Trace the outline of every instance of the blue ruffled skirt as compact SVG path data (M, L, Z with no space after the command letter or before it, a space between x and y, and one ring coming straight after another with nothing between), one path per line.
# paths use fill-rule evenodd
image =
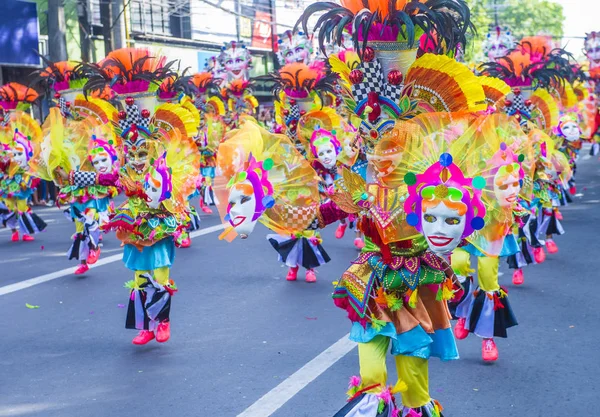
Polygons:
M123 261L128 269L135 271L151 271L161 267L171 267L175 257L175 244L172 237L163 239L151 246L145 247L140 251L134 246L130 244L124 245Z

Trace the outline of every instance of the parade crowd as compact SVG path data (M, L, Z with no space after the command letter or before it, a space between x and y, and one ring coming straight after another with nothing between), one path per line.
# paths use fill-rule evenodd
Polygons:
M295 29L278 36L279 69L257 80L273 87L273 107L262 108L253 93L252 56L243 42L232 41L206 63L206 71L190 75L178 70L177 62L139 48L116 49L96 63L46 61L28 85L13 82L0 87L0 216L13 241L32 241L48 227L31 206L56 206L73 222L74 234L64 247L77 275L93 274L90 268L101 256L103 234L114 233L123 245L123 263L131 272L127 280L125 328L136 330L134 345L170 340L170 311L178 289L170 274L177 250L191 246L190 232L200 228L199 212L220 216L224 228L219 240L247 239L259 221L270 230L264 242L287 268L286 280L316 282L316 270L331 259L319 230L333 224L338 240L352 232L355 257L334 285L333 302L350 320L350 339L358 343L359 373L350 379L347 401L335 417L442 417L442 405L430 396L428 361L434 356L444 361L459 359L456 340L480 338L483 362L497 361L499 354L495 338L506 338L518 315L510 306L508 290L499 283L499 264L506 261L515 285L524 285L528 270L558 252L563 232L561 207L574 202L577 162L583 142L592 142L592 153L597 153L598 109L596 86L600 86L600 33L588 33L585 44L588 61L582 64L544 35L515 39L509 27L492 26L483 43L484 62L470 68L461 59L472 27L469 9L463 1L439 2L341 0L341 4L315 2L300 17ZM41 123L32 118L30 106L43 100L52 105ZM398 379L389 381L386 368L387 355L393 355Z

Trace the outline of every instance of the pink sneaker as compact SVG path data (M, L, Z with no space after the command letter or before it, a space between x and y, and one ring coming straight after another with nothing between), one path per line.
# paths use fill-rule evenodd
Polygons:
M313 283L317 281L316 275L313 269L307 269L306 272L305 277L305 281L309 283Z
M347 224L339 224L336 230L335 237L338 239L340 239L344 237L346 228L347 228Z
M170 336L170 322L166 320L162 322L158 325L158 326L156 334L156 341L160 343L163 343L169 340Z
M211 209L207 206L203 206L205 205L201 206L201 210L205 213L207 214L211 214L213 213Z
M189 236L185 237L187 238L182 239L179 247L182 248L189 248L191 245L191 240ZM157 337L158 339L158 334Z
M524 277L522 269L517 269L513 274L512 281L514 285L522 285L524 282Z
M295 267L293 267L289 268L286 278L287 281L294 281L297 279L297 275L299 267L297 266Z
M498 350L493 339L483 339L482 344L482 359L487 362L496 361L498 358Z
M32 236L27 234L23 234L22 237L22 241L26 242L30 242L35 240L36 239Z
M155 338L154 333L154 332L146 330L141 330L139 334L132 340L132 343L138 345L144 345L146 344Z
M11 241L14 242L18 242L19 240L19 233L20 232L16 231L12 233L11 237Z
M87 258L87 264L92 265L96 263L99 258L101 250L99 248L95 250L91 249Z
M556 244L553 240L549 239L547 240L546 241L546 245L547 249L550 254L554 254L558 252L558 248Z
M465 318L459 318L454 328L454 334L457 339L461 340L465 339L469 335L469 331L465 328L466 320Z
M74 272L75 275L80 275L85 274L88 270L89 272L89 266L86 264L80 264L76 269Z
M534 248L534 258L536 262L536 263L540 264L544 262L546 258L546 255L544 250L543 247L537 247L539 248Z
M361 250L365 245L364 241L360 238L355 238L354 242L354 246L359 250Z

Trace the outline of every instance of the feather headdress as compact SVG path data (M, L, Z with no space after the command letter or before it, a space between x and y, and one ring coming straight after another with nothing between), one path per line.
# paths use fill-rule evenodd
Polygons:
M341 6L332 2L319 2L309 5L296 24L301 25L305 33L308 33L308 21L314 14L321 14L316 23L313 32L319 33L318 40L322 52L326 53L326 43L342 44L345 29L349 26L355 49L362 54L369 41L405 42L412 48L424 33L429 38L435 33L440 42L436 42L436 50L454 50L458 44L466 45L466 33L472 27L469 8L463 0L341 0Z

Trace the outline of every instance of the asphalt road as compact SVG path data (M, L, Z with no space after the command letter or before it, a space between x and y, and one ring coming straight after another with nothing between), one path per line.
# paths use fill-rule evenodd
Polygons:
M351 328L344 312L334 307L330 297L333 284L356 254L350 232L341 241L333 238L334 228L324 231L325 247L334 260L318 270L318 283L285 282L286 269L281 267L261 228L246 241L220 242L217 231L196 237L191 248L178 250L172 276L180 287L172 302L172 339L162 346L154 342L140 348L130 343L136 332L124 328L128 291L122 284L133 277L117 258L120 253L118 242L112 235L106 236L102 258L110 262L92 268L85 277L77 277L62 270L77 266L64 257L74 227L56 208L37 210L49 223L48 230L33 243L10 243L10 233L0 228L0 416L87 417L129 416L216 417L330 417L344 404L348 378L358 372L357 350L343 338ZM566 234L555 239L561 252L549 256L545 264L525 268L525 286L513 287L510 273L505 267L501 282L507 286L520 325L509 330L509 339L497 341L501 357L495 364L484 364L480 357L480 340L473 337L458 342L461 360L448 363L431 360L431 393L445 408L444 415L485 417L595 415L600 369L598 354L600 316L597 297L600 207L600 161L593 157L579 162L577 202L562 209ZM202 229L218 225L217 215L203 216ZM39 284L27 280L42 276ZM395 375L390 360L390 381ZM20 289L22 281L33 285ZM40 308L26 308L26 303Z

